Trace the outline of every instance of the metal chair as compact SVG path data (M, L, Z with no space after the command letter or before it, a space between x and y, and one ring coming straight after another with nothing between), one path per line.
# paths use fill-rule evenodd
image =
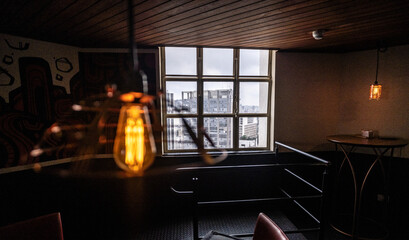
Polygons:
M0 239L5 240L63 240L63 231L60 213L54 213L38 217L20 222L14 223L6 226L0 227Z
M257 220L254 232L253 239L254 240L288 240L287 236L285 234L281 229L281 228L274 223L270 218L263 213L260 213Z
M285 234L280 227L275 224L270 218L263 213L260 213L258 217L253 235L253 240L289 240ZM240 240L240 238L213 231L211 231L201 240Z

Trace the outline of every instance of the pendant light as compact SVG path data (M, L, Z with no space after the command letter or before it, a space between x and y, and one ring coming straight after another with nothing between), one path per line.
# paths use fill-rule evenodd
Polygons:
M128 172L138 175L143 175L143 173L154 161L156 153L155 141L154 141L148 109L146 104L151 100L148 95L147 82L147 78L145 73L139 69L139 64L134 39L132 1L128 0L129 22L129 37L131 60L133 66L131 70L130 77L122 84L122 89L119 89L122 93L119 98L123 103L120 111L116 135L114 142L113 154L116 164L122 169Z
M376 77L375 81L370 87L370 94L369 99L372 100L379 100L381 96L382 86L382 85L378 83L378 76L379 58L379 54L380 50L378 47L377 52L377 56L376 73Z
M132 0L128 0L129 25L130 63L125 65L125 72L130 74L123 74L117 84L107 84L106 89L106 94L91 96L77 104L72 105L72 111L77 112L96 112L96 115L90 124L80 124L68 125L56 122L46 131L40 142L30 153L32 157L37 157L44 153L54 152L63 148L71 148L76 149L75 156L66 160L77 163L72 166L72 173L81 174L88 170L89 161L81 161L98 158L112 158L111 154L101 154L106 156L101 156L97 153L103 144L111 143L113 139L108 139L103 132L107 128L116 126L116 133L113 146L113 157L117 166L127 172L137 176L143 176L145 171L153 164L156 154L156 146L150 116L152 116L155 123L160 122L154 118L156 114L154 100L156 96L149 95L147 75L140 69L135 41L134 42L133 13ZM209 165L219 163L228 157L226 149L218 149L203 128L199 130L212 146L213 156L209 154L202 141L199 140L195 133L180 113L179 117L183 119L184 126L195 144L205 163ZM107 124L107 119L110 118L111 112L117 112L120 107L117 124ZM48 144L50 135L65 145L53 147ZM175 108L176 113L183 110ZM218 156L214 153L221 152ZM64 139L68 141L63 143Z

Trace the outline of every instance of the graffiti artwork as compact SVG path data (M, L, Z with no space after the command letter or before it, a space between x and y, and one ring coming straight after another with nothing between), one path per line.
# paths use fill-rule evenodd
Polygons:
M70 125L88 125L94 118L94 113L78 114L73 115L71 106L91 96L97 95L104 91L107 83L115 81L117 77L123 75L123 67L128 59L127 55L122 53L80 53L79 58L80 73L75 74L69 80L66 75L51 72L52 63L40 57L20 57L13 64L18 63L18 67L21 85L9 92L9 102L0 99L0 168L5 168L71 157L76 153L74 148L60 147L62 141L71 140L51 138L44 142L43 138L45 130L58 121ZM144 68L153 87L149 90L155 95L156 78L155 53L140 53L141 64ZM0 86L12 86L16 79L5 68L0 68ZM66 57L55 59L56 67L61 72L68 72L73 70L73 65ZM41 141L49 147L57 150L40 156L33 156L29 154ZM112 153L113 143L107 142L100 150L105 153ZM57 86L53 80L62 81L69 81L69 95L64 86ZM115 128L107 128L106 139L112 139L115 135ZM107 119L107 124L114 123L115 119Z
M23 44L24 43L20 42L19 41L18 46L15 46L10 43L6 38L5 41L9 48L16 50L25 50L29 49L29 46L31 44L27 42Z
M73 66L72 64L67 58L63 57L55 60L55 63L57 70L62 72L67 73L73 70Z
M63 76L59 75L61 74L56 74L55 80L56 79L58 81L63 81Z
M14 60L12 56L8 55L4 55L3 59L3 63L7 65L9 65L13 64Z
M12 86L14 83L15 79L12 75L11 76L7 70L1 67L0 68L0 86Z

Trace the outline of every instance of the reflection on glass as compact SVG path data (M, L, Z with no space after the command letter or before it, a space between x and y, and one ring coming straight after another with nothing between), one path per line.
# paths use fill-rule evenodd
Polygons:
M165 71L166 75L196 75L197 73L196 52L196 48L174 47L165 47Z
M240 82L240 95L239 106L240 104L239 113L267 113L268 101L267 102L268 96L268 87L269 87L267 82Z
M182 81L166 81L166 87L167 113L170 114L174 113L178 113L174 108L182 109L182 113L197 113L197 82Z
M231 117L218 117L216 118L204 118L204 127L207 133L217 148L232 148L233 144L233 125L232 127L233 121ZM212 146L209 141L205 138L204 139L205 148L212 148Z
M239 70L240 76L268 76L268 65L269 51L267 50L244 49L243 49L240 49L240 63Z
M203 103L203 109L204 113L232 113L233 93L233 82L204 82Z
M203 48L203 75L232 76L233 74L233 49L210 48Z
M193 141L185 127L181 118L167 118L167 142L168 150L194 149L198 149L196 145ZM197 118L185 118L189 125L197 137Z
M267 147L267 117L239 117L239 148L250 148L263 147Z

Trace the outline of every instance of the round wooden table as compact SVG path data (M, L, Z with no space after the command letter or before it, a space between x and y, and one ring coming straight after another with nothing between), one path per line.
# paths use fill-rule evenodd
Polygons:
M327 140L333 143L343 151L344 158L338 169L338 179L343 167L349 167L352 175L354 188L354 200L352 217L350 218L352 227L350 231L343 229L333 223L331 225L334 229L343 234L352 237L352 239L384 239L388 237L388 231L386 226L380 226L377 228L384 228L385 232L382 237L362 236L364 234L359 232L358 226L361 219L360 212L362 201L362 194L369 175L370 175L375 165L379 165L382 175L385 194L387 193L387 179L384 166L383 167L382 159L389 150L391 159L394 153L394 149L403 147L407 145L409 141L398 138L364 138L359 135L333 135L327 137ZM356 178L357 173L351 161L350 155L357 147L372 148L376 156L365 174L365 176L361 184L359 185ZM386 195L386 200L389 198ZM377 222L370 220L375 223ZM373 227L374 229L378 227Z
M348 145L353 146L369 147L376 148L394 148L403 147L407 145L409 141L399 138L364 138L359 135L332 135L327 137L327 140L336 144Z

